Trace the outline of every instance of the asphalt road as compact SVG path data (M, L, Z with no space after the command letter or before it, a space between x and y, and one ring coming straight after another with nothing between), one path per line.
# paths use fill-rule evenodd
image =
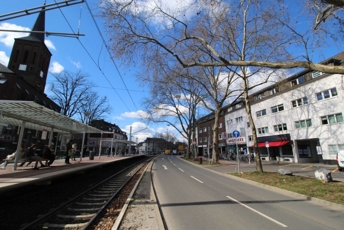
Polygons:
M323 206L310 202L303 198L291 196L276 192L269 189L245 183L196 166L174 156L169 156L161 155L156 160L152 168L153 179L161 207L162 213L170 230L196 229L261 229L271 230L274 229L302 229L307 230L340 229L344 229L344 210L333 207ZM227 165L223 167L216 167L220 170L234 169L238 166ZM250 165L240 167L241 169L256 166Z

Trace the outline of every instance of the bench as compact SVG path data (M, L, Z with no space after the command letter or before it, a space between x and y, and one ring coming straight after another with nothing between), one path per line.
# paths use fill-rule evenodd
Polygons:
M0 165L0 169L4 170L8 164L13 163L16 161L13 159L10 160L4 159L2 164ZM25 158L21 158L23 159L19 159L17 162L18 164L20 163L24 163L22 164L28 163L27 165L28 167L29 163L34 162L33 160ZM45 165L49 165L48 164L49 159L43 158L41 158L41 161L45 161Z

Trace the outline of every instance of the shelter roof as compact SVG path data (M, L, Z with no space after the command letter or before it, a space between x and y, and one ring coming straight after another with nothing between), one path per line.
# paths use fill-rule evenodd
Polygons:
M22 101L4 100L0 100L0 124L4 124L18 126L22 126L23 122L25 122L25 128L33 129L38 130L46 130L50 131L53 129L54 132L65 133L101 133L102 131L98 129L75 120L57 112L43 106L32 101Z

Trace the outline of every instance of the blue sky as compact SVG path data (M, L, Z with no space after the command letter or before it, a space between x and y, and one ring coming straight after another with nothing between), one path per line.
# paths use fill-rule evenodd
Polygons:
M142 141L158 132L162 133L173 132L172 127L168 127L164 124L150 124L147 126L140 118L144 113L142 106L142 99L149 94L148 88L143 88L136 80L135 74L137 70L133 67L128 67L120 66L120 60L111 60L110 56L103 43L102 36L107 40L101 19L95 17L93 20L86 4L84 3L58 9L50 10L46 12L46 31L51 32L75 33L85 34L85 36L80 36L79 39L56 36L50 36L46 37L46 43L52 55L46 90L45 92L49 95L49 88L54 79L51 73L57 73L64 70L74 72L81 71L90 75L90 80L97 85L96 89L100 96L106 95L110 104L113 109L111 114L105 116L104 119L109 122L117 124L120 128L128 133L131 125L134 140ZM22 37L27 36L27 34L15 32L8 32L0 31L0 63L7 66L13 43L15 37ZM16 0L14 1L3 1L0 10L0 16L6 14L36 7L42 6L45 0ZM31 30L37 18L38 14L33 14L0 22L0 29L15 30ZM330 46L325 48L321 53L318 48L311 55L315 62L323 60L342 51L344 46L342 44L335 46L326 42ZM173 1L171 0L161 0L165 6L172 9L191 2L194 0ZM94 16L97 14L97 4L100 0L86 0ZM301 20L302 10L291 6L297 20ZM141 10L145 11L147 7L153 0L141 1L142 6ZM47 4L51 4L55 2L61 2L64 0L46 0ZM303 32L302 26L310 26L306 23L300 23L300 31ZM95 19L101 33L100 35L94 21ZM196 9L189 9L191 13ZM158 24L162 21L153 21ZM296 54L300 51L295 50ZM303 52L298 55L302 56ZM290 4L294 2L287 2Z
M106 121L117 124L122 129L128 133L132 125L133 141L143 141L146 137L150 137L157 131L161 133L166 133L168 127L162 123L160 126L150 124L147 126L140 118L140 114L144 113L141 106L142 98L148 95L148 89L140 86L135 77L135 69L121 66L118 60L112 61L102 41L102 38L85 3L46 11L46 31L51 32L58 32L69 33L78 32L86 35L78 37L80 39L57 36L46 36L46 43L52 55L46 89L45 91L49 96L49 88L54 79L51 73L57 73L65 70L73 72L81 71L90 75L90 80L97 85L96 91L102 96L106 95L110 104L113 109L111 114L105 116ZM15 32L8 32L0 31L0 63L7 66L13 43L15 37L22 37L27 36L27 34ZM37 18L38 14L33 14L3 21L0 21L0 29L15 30L31 30ZM45 0L16 0L14 5L12 1L3 1L0 10L0 15L2 15L27 9L35 8L44 4ZM97 0L88 0L87 2L92 11L93 15L97 15L96 6ZM102 22L99 18L94 17L101 32L106 41L106 35L103 31L103 26ZM61 2L61 0L47 0L45 4L51 4L55 2Z

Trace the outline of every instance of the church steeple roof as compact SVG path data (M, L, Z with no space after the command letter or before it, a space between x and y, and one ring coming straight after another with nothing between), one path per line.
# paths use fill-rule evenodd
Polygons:
M42 11L40 12L38 17L36 21L34 27L33 25L32 31L40 31L44 32L45 30L45 8L42 8ZM37 38L42 42L44 42L45 37L44 33L30 33L29 37L30 36L32 36Z
M41 12L40 12L32 29L32 31L39 31L44 32L45 30L45 7L43 7ZM37 33L31 32L29 36L23 37L18 39L30 40L37 41L44 43L45 38L45 34L43 33Z

